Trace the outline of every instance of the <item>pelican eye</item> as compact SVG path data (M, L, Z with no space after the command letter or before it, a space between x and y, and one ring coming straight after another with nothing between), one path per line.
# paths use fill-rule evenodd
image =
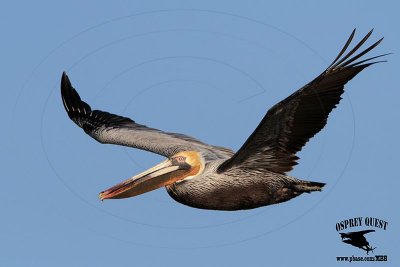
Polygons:
M175 158L178 162L182 163L185 162L185 157L181 156L179 156Z

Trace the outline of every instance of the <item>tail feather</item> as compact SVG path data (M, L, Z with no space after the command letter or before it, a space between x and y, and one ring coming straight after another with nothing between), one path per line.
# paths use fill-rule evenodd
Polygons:
M294 189L300 192L311 193L309 192L317 191L321 191L322 189L325 185L325 183L309 181L301 181L297 184L293 185Z

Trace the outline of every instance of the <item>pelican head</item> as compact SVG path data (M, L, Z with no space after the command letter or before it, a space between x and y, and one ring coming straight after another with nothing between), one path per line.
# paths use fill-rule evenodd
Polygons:
M133 197L156 189L161 187L170 185L176 182L180 182L195 177L203 172L205 165L203 156L198 151L183 151L178 153L161 163L139 174L100 193L99 196L100 200L109 199L116 199Z

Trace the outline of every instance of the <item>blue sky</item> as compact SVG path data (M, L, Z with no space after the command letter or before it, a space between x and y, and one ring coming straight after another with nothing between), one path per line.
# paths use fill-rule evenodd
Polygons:
M2 130L0 134L0 152L2 171L0 265L5 266L111 266L115 265L146 266L174 265L179 266L241 266L249 263L253 266L287 266L295 264L311 266L337 266L336 256L365 255L363 251L341 242L335 227L336 222L353 217L377 217L389 222L388 228L369 235L367 239L378 247L376 253L388 255L390 265L399 264L399 237L398 186L399 115L398 100L400 96L397 84L399 35L397 30L399 5L397 1L359 3L344 1L325 3L314 1L267 3L263 1L197 1L102 1L60 1L16 2L4 4L0 12L2 38L1 83ZM353 28L357 28L356 41L375 27L371 42L385 36L384 42L370 55L392 52L387 62L368 68L348 84L346 93L340 105L330 116L327 127L310 142L300 154L300 163L291 174L300 178L328 183L323 192L304 195L285 203L248 211L222 212L193 209L174 202L163 188L132 199L99 202L97 196L99 192L161 161L162 157L147 152L111 145L101 145L87 136L68 119L60 101L59 82L62 71L66 71L83 99L94 108L128 116L140 123L168 131L185 133L209 143L238 149L271 106L308 82L326 68L340 50Z

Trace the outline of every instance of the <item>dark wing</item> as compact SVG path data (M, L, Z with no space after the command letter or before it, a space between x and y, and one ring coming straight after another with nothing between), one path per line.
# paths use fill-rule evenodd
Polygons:
M373 57L355 62L358 59L374 48L381 42L383 38L358 54L354 55L370 36L372 32L372 30L350 51L344 55L355 34L354 30L345 45L331 65L320 75L312 81L285 99L272 107L267 113L253 133L249 137L239 150L235 153L233 157L224 162L218 169L219 173L235 167L263 170L268 170L279 173L285 173L291 170L296 163L297 158L296 154L307 142L311 138L323 128L326 124L329 113L336 107L339 102L344 91L344 85L365 68L380 61L371 62L371 60L385 55Z
M349 239L363 237L363 235L364 235L371 232L375 232L375 230L362 230L364 231L350 232L344 233L340 233L342 239L343 238L351 238Z
M128 118L97 110L92 110L90 106L82 100L77 92L72 86L67 74L63 73L61 81L61 93L63 104L70 118L89 135L101 143L115 144L127 146L145 150L169 157L181 151L195 150L201 152L208 159L225 159L230 157L234 154L230 149L208 145L191 137L182 134L168 133L139 124Z
M366 234L371 232L375 232L375 230L362 230L364 231L352 232L349 234L359 235L357 236L362 236Z

